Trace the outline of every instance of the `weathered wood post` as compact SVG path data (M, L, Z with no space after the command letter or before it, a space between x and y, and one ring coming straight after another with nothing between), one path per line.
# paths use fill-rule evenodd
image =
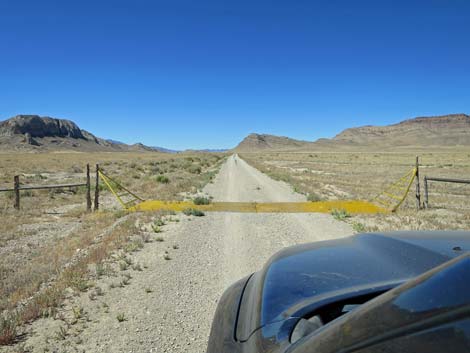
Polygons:
M427 209L428 207L428 183L427 176L425 176L424 179L424 208Z
M94 211L97 211L99 208L99 166L100 165L96 164L96 174L95 187L94 206Z
M87 212L90 212L91 210L92 205L91 198L91 189L90 170L90 166L88 163L86 166L86 198Z
M17 210L21 209L20 208L20 189L19 175L15 175L14 178L14 187L15 199L14 208Z
M419 165L419 156L416 156L416 207L418 211L421 207L421 203L420 184Z

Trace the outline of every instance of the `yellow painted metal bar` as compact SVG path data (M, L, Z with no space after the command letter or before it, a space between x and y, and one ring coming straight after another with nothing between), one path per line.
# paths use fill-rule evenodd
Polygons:
M408 194L409 191L414 180L416 176L417 170L418 169L414 168L412 173L412 177L411 177L407 187L407 189L403 197L399 202L392 210L392 212L395 212L398 208L403 202Z
M105 174L100 170L99 171L100 175L104 176L105 177L109 180L110 180L117 185L117 186L131 195L135 198L141 201L144 201L144 199L143 199L132 192L120 184L115 180ZM114 195L118 196L117 194Z
M98 170L98 173L101 178L113 194L124 209L128 209L130 204L134 203L136 200L143 201L145 201L144 200L127 189L113 179L108 176L105 174L100 170ZM112 183L113 183L123 190L128 194L134 197L134 199L127 202L124 202L122 198L120 198L126 194L123 194L120 195L116 192L111 184Z
M343 209L349 213L353 214L370 213L387 213L387 210L370 202L357 200L339 200L312 202L287 202L265 203L241 202L214 202L208 205L196 205L192 202L188 201L171 201L150 200L139 203L138 205L129 208L130 211L154 211L163 210L180 212L188 208L195 208L202 211L213 212L232 212L255 213L329 213L335 209Z
M380 200L380 196L381 197L387 196L394 199L398 201L396 205L393 206L390 202L389 210L393 212L397 210L398 208L403 202L408 194L412 183L416 175L417 170L414 167L412 170L402 177L397 181L388 186L385 191L382 192L372 199L373 202L377 202L385 206L386 201ZM402 188L404 192L402 197L393 195L389 191L394 188ZM403 186L399 184L404 184Z
M105 175L99 170L98 169L98 173L101 178L107 186L111 192L112 192L124 209L126 209L128 208L121 199L110 184Z
M392 208L392 204L391 203L379 198L376 198L374 201L385 207L387 209L388 209Z
M402 198L403 197L397 196L387 192L383 192L383 194L393 199L398 200L400 201Z

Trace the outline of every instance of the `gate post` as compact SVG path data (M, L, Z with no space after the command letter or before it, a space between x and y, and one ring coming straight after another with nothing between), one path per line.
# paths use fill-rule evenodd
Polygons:
M421 207L421 203L420 184L419 165L419 156L416 156L416 207L418 211Z
M424 208L427 209L428 207L428 183L427 176L425 176L424 179Z
M100 165L96 164L96 174L95 187L94 206L94 211L97 211L99 208L99 166Z
M14 189L15 197L14 208L17 210L21 209L20 208L20 188L19 190L20 184L19 179L19 175L15 175L14 178Z
M90 171L90 166L88 163L86 166L86 202L87 212L90 212L91 210L92 205L91 200L91 190Z

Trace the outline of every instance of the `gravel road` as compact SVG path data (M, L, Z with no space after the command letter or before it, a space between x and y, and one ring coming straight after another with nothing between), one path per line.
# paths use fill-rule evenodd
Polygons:
M259 269L272 254L285 247L296 244L340 237L352 234L352 230L348 224L334 220L330 215L322 214L261 214L223 213L215 215L223 219L224 228L219 230L222 239L221 244L223 252L223 280L222 287L228 286L235 281ZM283 182L276 181L252 167L236 155L232 155L227 161L222 168L214 183L207 186L204 190L213 197L215 201L266 202L289 202L306 201L306 196L294 192L291 186Z
M130 271L132 278L129 285L108 290L112 278L98 284L106 291L98 300L90 301L87 295L70 299L69 307L78 306L85 307L86 323L73 326L67 338L51 346L50 339L47 347L60 352L205 352L212 318L219 298L225 288L238 279L259 269L274 252L289 245L346 236L354 233L347 223L336 221L328 214L260 214L238 213L209 213L204 217L194 217L178 216L181 222L165 224L163 235L165 241L146 244L143 250L135 254L133 261L147 265L143 271ZM306 201L304 196L293 192L289 185L271 179L249 165L237 156L233 154L222 167L213 184L209 184L204 191L220 201ZM60 329L57 320L45 319L32 324L34 333L26 342L39 352L45 348L44 338ZM127 320L120 322L116 318L121 312ZM166 250L171 260L164 260L163 255Z

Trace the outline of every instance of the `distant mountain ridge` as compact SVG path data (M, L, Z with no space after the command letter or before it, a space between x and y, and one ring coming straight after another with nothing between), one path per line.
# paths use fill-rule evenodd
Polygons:
M146 151L153 152L166 152L164 148L150 147L146 146L140 143L129 145L118 141L99 138L87 131L79 128L74 122L66 119L60 119L49 117L41 117L37 115L18 115L9 119L0 122L0 150L29 151L46 151L67 150L84 152L105 151L113 152L111 151L122 152L131 151L142 152Z
M139 145L146 147L144 148L149 148L153 150L165 153L177 153L181 151L169 149L163 147L155 146L146 146L140 143L136 144ZM119 145L125 145L127 144L121 141L111 139L107 139L106 141Z
M371 125L346 129L341 132L331 139L322 138L315 141L301 141L286 137L262 134L250 134L235 147L232 151L239 152L288 151L333 150L367 150L371 148L379 148L383 150L390 150L396 148L429 147L439 147L470 146L470 116L462 113L428 117L419 117L405 120L395 124L384 126L375 126Z
M251 133L230 151L239 152L290 151L369 150L373 148L384 150L390 150L401 148L453 147L457 146L470 147L470 116L462 113L428 117L419 117L402 121L398 123L385 126L365 126L345 129L334 137L330 139L319 139L315 141L304 141L282 136ZM151 147L138 143L131 145L126 144L119 141L100 138L85 130L81 129L73 121L35 115L18 115L12 118L0 122L0 150L7 151L62 151L66 150L82 152L105 151L121 151L177 153L181 152L159 147ZM200 150L210 152L226 152L222 150Z
M234 149L234 151L239 152L263 151L270 150L288 150L297 149L305 147L311 143L306 141L296 140L291 138L266 134L251 133L237 145Z
M405 120L396 124L385 126L366 126L346 129L333 138L334 141L343 142L359 145L366 145L370 144L379 145L385 145L389 144L398 145L442 145L446 146L457 145L470 145L470 116L465 114L450 114L450 115L427 117L419 117Z

